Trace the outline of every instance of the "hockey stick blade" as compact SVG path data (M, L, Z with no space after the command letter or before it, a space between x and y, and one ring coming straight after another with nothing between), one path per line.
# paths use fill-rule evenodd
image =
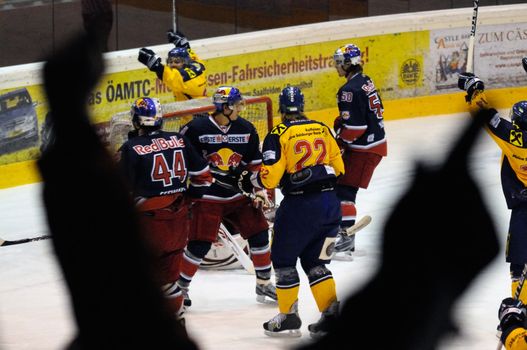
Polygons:
M32 238L27 238L16 240L5 240L0 238L0 247L5 246L16 245L21 244L38 241L48 239L52 238L51 237L50 235L42 235L44 236L40 236Z
M352 236L356 234L356 233L364 228L371 223L372 219L371 216L367 215L363 217L352 226L346 229L346 235L348 236Z
M223 223L221 223L218 235L219 239L226 245L231 248L234 254L238 260L242 265L247 272L254 274L255 272L253 264L251 260L235 240Z

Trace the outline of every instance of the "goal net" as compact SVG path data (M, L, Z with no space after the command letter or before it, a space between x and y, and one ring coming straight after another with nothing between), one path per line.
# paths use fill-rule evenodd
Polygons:
M162 104L163 115L164 119L163 130L168 131L177 131L194 117L206 115L216 109L209 98L200 98L185 101ZM251 96L249 97L244 97L246 102L246 109L239 115L249 121L255 126L261 141L273 127L273 116L272 103L270 98L266 96ZM109 129L109 145L112 151L116 151L127 139L128 132L133 129L130 117L129 111L118 113L111 118Z

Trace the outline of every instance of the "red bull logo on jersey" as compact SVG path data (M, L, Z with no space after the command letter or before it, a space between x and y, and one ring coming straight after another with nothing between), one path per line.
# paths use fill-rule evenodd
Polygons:
M216 144L226 143L235 144L245 144L249 142L250 134L231 134L227 135L221 134L217 134L213 135L209 134L210 135L203 135L199 136L199 143Z
M211 165L225 171L228 171L230 167L238 167L242 159L242 155L227 148L223 148L215 152L207 155L207 159Z
M184 148L185 146L184 140L175 136L171 136L170 139L158 138L152 139L151 144L147 145L137 145L132 148L138 155L144 155L169 149L180 148Z

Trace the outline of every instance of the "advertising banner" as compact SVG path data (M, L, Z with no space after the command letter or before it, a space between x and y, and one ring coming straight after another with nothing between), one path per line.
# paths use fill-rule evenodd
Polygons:
M501 88L527 84L527 76L521 66L521 58L527 55L527 23L513 23L515 24L482 25L477 28L474 52L474 66L475 74L483 78L488 88ZM458 91L457 84L458 74L466 70L466 66L469 38L469 28L456 28L430 31L430 65L428 65L427 74L429 78L431 93L436 94Z
M310 111L336 107L335 95L339 87L345 83L345 79L338 76L333 63L333 54L336 49L348 43L353 43L361 49L365 73L372 78L383 99L387 100L427 93L428 87L424 82L424 65L428 48L429 33L426 31L382 35L378 36L326 42L216 58L206 59L208 93L209 97L217 87L223 85L235 85L246 95L266 95L276 102L278 94L288 84L298 86L303 90L306 101L306 111ZM142 96L157 97L164 103L174 101L171 91L158 79L154 73L145 68L115 73L105 74L90 96L88 102L91 115L103 139L108 131L108 122L114 114L127 110L135 99ZM20 161L36 159L39 154L39 139L35 132L41 133L47 111L47 105L41 85L21 87L28 93L33 108L12 110L10 115L19 116L27 119L27 129L33 131L14 130L0 134L0 165ZM14 89L0 91L0 99L11 94ZM5 117L0 119L7 122L10 118ZM2 142L10 145L1 148Z

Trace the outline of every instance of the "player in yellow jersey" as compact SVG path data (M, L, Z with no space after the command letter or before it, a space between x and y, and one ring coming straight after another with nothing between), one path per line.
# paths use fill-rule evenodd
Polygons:
M507 206L511 211L506 250L506 261L510 263L511 285L512 294L514 297L523 268L527 261L527 212L527 142L527 101L519 101L512 106L509 119L502 118L495 109L488 104L484 91L484 83L472 73L461 73L459 77L458 86L467 92L466 99L471 108L483 108L487 116L485 129L497 145L502 150L501 169L501 183ZM523 288L519 297L523 304L527 303L527 288Z
M271 251L271 259L275 271L279 313L263 325L266 334L270 336L300 336L301 320L298 313L298 296L300 281L296 266L298 258L309 280L311 290L322 316L317 323L309 325L309 331L313 337L322 336L326 331L327 322L337 316L339 305L336 293L335 283L331 271L325 266L331 262L341 214L340 204L335 191L337 177L344 173L344 166L338 145L329 128L322 123L307 119L303 112L304 98L299 88L287 86L280 94L279 101L282 120L265 138L263 145L263 165L258 173L243 172L238 179L238 185L242 191L251 192L253 187L271 189L279 187L284 197L276 214Z
M169 51L167 59L166 65L162 65L160 57L156 55L154 51L147 48L143 48L139 50L138 60L145 65L152 71L156 73L157 77L166 85L170 88L176 101L182 101L207 96L206 89L206 84L205 65L191 49L187 39L180 33L169 32L168 33L169 41L173 42L176 47Z

